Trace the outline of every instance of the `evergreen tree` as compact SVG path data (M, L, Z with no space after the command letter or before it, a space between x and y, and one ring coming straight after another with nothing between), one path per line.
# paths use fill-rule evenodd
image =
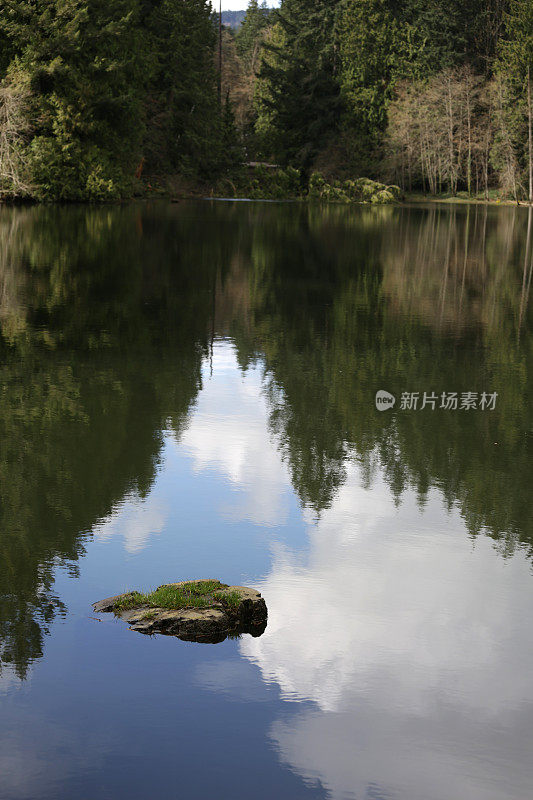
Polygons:
M285 46L285 34L282 25L278 22L266 31L264 42L267 46L263 48L261 55L261 70L254 87L253 100L253 106L256 117L255 122L255 131L257 136L259 153L264 156L270 156L278 151L278 133L276 125L277 121L273 91L269 76L273 71L277 74L286 67L286 62L283 57Z
M217 161L221 154L220 143L221 122L216 93L216 75L213 57L217 34L210 15L210 8L204 0L160 0L152 5L142 24L146 30L151 62L150 78L147 82L145 100L147 128L144 140L144 154L147 160L147 171L160 174L181 172L206 178L217 171Z
M65 199L117 197L130 190L141 143L142 127L139 123L143 64L138 25L138 5L127 0L66 0L62 3L45 0L36 9L18 2L10 15L3 14L4 29L15 55L7 71L7 79L25 84L30 89L33 127L28 159L38 196ZM133 59L131 54L140 52L140 58Z
M419 42L423 44L418 53L413 53L413 57L418 63L423 73L430 75L445 69L461 65L466 61L475 62L477 58L476 39L480 26L484 20L480 14L487 5L487 0L428 0L404 0L400 3L395 0L390 0L391 9L395 16L415 32Z
M533 0L510 0L509 9L504 18L505 32L500 43L497 67L500 79L505 85L504 90L509 97L503 115L507 124L501 138L508 140L512 158L516 159L520 175L518 179L531 202L533 202L533 112L532 108L533 80Z
M393 94L396 78L401 75L409 58L407 27L397 20L391 12L389 0L344 0L339 26L340 47L342 66L341 81L345 110L345 119L348 126L355 135L360 145L368 149L372 146L376 138L385 128L387 119L387 105Z
M244 21L235 38L225 30L226 59L221 96L229 95L231 103L218 102L216 65L217 17L207 0L21 0L0 0L0 192L4 195L32 195L44 199L110 199L132 195L141 172L149 178L181 175L211 183L241 166L244 141L247 151L303 170L322 169L332 177L368 174L384 177L384 143L397 171L413 148L411 141L394 156L389 149L403 137L390 136L389 107L402 94L410 103L393 111L403 118L406 106L421 107L418 98L441 87L446 121L442 152L427 140L421 151L436 153L434 162L423 165L422 184L432 182L438 192L443 174L452 191L462 182L456 176L464 172L469 192L473 173L489 190L489 159L504 191L518 197L527 183L533 201L533 142L532 122L533 0L329 0L282 0L280 11L269 11L261 0L250 0ZM490 84L490 100L482 112L472 105L469 90L455 111L449 76L471 75L465 85ZM474 142L474 130L487 130Z
M2 97L24 96L27 117L24 129L28 144L23 158L36 197L67 200L88 199L111 199L132 194L142 164L152 174L184 172L201 177L216 175L222 153L222 120L217 101L213 54L216 38L209 4L204 0L150 0L42 0L38 5L20 0L0 0L0 80L6 88Z
M263 33L268 24L268 9L264 1L260 7L258 0L249 0L245 18L236 35L236 41L237 53L244 63L245 68L249 71L253 71L257 63Z
M340 116L340 89L337 75L338 69L338 52L335 40L335 32L339 0L284 0L276 18L283 31L283 49L270 42L264 48L275 54L275 59L264 58L259 76L269 86L262 101L270 111L272 128L275 133L277 156L283 162L308 170L317 154L335 133Z

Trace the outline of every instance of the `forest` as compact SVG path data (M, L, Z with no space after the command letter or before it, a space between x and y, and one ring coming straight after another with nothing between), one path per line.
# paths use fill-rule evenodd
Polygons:
M357 179L373 179L384 191L390 184L407 193L533 202L532 72L533 58L533 0L282 0L279 10L251 0L241 27L223 26L209 2L195 0L0 0L0 198L73 201L106 201L146 194L302 197L320 185L319 197L341 201L362 198Z

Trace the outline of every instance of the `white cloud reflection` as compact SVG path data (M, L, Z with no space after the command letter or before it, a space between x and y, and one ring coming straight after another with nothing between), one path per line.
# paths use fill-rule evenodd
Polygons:
M16 673L10 664L3 664L0 674L0 695L6 695L27 685L31 680L31 673L28 673L25 677L25 684L23 681Z
M531 569L521 552L505 562L484 536L473 545L457 512L447 516L434 493L424 514L409 495L397 511L386 487L378 484L369 492L361 488L357 469L352 467L331 508L315 526L309 528L310 546L307 564L295 563L288 550L276 551L271 572L261 587L269 608L269 625L263 638L242 640L242 653L260 667L265 682L278 684L285 700L311 700L316 707L302 706L293 719L274 722L270 733L282 759L309 781L319 780L333 797L395 797L425 800L511 800L524 800L533 789L533 768L524 736L533 730L533 650Z
M267 526L281 525L286 521L291 486L288 472L272 442L267 423L268 409L262 386L262 370L258 367L250 367L244 376L239 369L233 346L224 340L215 344L213 355L213 374L210 378L206 369L204 388L199 396L195 411L180 439L180 446L192 457L195 473L210 471L224 475L234 491L234 498L219 509L223 517L234 520L247 520Z
M261 586L269 608L269 626L261 639L244 638L240 644L242 655L259 667L265 683L277 687L288 704L282 717L271 725L269 735L281 758L308 783L322 783L330 798L432 800L522 800L533 795L533 770L529 744L533 727L533 626L532 569L521 551L504 561L486 536L472 541L457 510L447 515L437 491L431 493L424 512L419 511L414 494L406 493L397 509L387 486L377 478L370 490L363 489L357 464L347 465L346 481L317 523L304 511L310 545L306 557L293 553L289 543L272 545L272 566ZM280 525L285 519L289 477L268 431L268 409L261 387L261 371L252 369L243 378L230 345L219 343L214 351L214 374L206 384L181 444L192 457L195 470L221 473L240 494L241 502L225 513L266 525ZM198 675L198 682L215 690L253 697L253 691L235 669L218 675L218 668Z
M164 503L150 495L145 501L134 495L128 495L108 516L94 527L93 536L96 540L108 541L116 536L122 537L124 541L124 547L127 552L133 555L140 553L153 535L159 534L163 531L168 515L168 509Z

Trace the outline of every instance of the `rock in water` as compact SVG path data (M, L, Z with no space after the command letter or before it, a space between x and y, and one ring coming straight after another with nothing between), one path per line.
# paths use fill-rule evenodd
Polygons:
M94 604L93 608L96 613L112 612L127 622L132 630L151 635L156 633L175 636L183 640L207 643L219 643L228 637L248 633L255 637L262 635L267 626L267 609L265 601L259 592L249 587L230 586L212 578L161 585L156 591L149 594L130 592L105 599Z

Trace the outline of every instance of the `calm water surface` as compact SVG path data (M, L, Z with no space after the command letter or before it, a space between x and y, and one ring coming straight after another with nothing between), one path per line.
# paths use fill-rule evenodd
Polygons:
M197 202L101 208L0 208L0 792L1 800L145 800L149 797L371 800L523 800L533 796L533 527L531 482L533 461L531 262L527 209L454 206L357 208ZM207 646L137 634L107 615L95 618L90 603L117 592L198 576L260 587L269 607L266 634ZM441 393L497 393L495 409L439 409ZM436 393L436 408L402 409L403 393ZM398 397L393 411L377 412L373 397L382 388Z

